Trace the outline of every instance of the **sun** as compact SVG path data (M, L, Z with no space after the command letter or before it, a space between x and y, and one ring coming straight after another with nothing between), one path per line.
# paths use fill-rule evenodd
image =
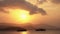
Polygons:
M24 10L21 10L20 14L19 14L21 19L25 20L24 19L26 20L29 16L28 12Z
M23 19L25 19L27 16L28 15L22 14L21 17Z
M11 17L12 17L17 21L23 24L27 23L31 20L30 19L29 11L24 10L20 9L9 9Z

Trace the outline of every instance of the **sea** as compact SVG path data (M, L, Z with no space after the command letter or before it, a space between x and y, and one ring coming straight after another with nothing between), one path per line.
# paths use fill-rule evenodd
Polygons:
M50 30L48 31L0 31L0 34L60 34L60 30Z

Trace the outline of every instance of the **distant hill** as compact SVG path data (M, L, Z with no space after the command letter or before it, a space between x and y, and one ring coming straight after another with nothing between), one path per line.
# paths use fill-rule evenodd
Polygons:
M22 24L24 25L20 24L14 24L4 23L0 23L0 30L4 29L7 30L17 30L21 29L22 30L27 30L25 29L30 30L41 29L45 29L49 30L53 29L54 30L60 30L60 28L53 26L45 24L40 24L36 25L30 24L24 24L26 25Z
M41 25L37 25L36 28L37 29L43 28L44 29L51 29L56 30L56 29L60 30L60 28L58 28L58 27L45 24L39 24Z
M0 26L0 31L28 31L25 29L20 27L16 27L10 26L9 27L1 28Z

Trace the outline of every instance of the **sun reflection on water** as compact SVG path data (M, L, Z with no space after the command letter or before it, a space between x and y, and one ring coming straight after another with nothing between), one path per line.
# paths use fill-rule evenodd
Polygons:
M28 32L21 32L21 34L28 34Z

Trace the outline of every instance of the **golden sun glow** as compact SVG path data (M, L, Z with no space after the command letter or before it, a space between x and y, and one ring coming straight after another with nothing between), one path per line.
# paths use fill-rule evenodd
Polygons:
M11 17L12 17L17 21L23 24L28 23L30 19L29 11L24 10L20 9L9 9Z
M28 32L21 32L21 34L28 34Z

